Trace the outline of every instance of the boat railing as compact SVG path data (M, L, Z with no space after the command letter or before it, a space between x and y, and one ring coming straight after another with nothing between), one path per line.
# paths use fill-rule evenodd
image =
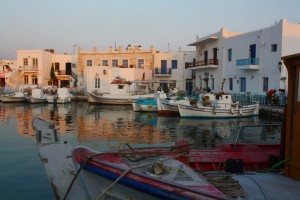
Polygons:
M252 132L253 130L253 128L260 127L264 129L259 133L261 133L261 137L266 139L267 137L267 135L272 135L272 137L275 137L276 132L275 127L279 128L282 128L283 125L281 124L252 124L250 125L244 125L240 126L240 128L237 134L236 139L234 143L233 149L235 149L237 147L240 140L241 135L244 133L247 128L252 128ZM280 129L280 137L281 135L282 130Z

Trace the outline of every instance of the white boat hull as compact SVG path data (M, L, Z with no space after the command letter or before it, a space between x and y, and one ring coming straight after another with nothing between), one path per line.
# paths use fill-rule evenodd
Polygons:
M71 101L71 97L61 98L57 97L59 98L53 97L48 97L47 100L48 103L55 104L61 104L70 103Z
M157 99L158 113L158 114L163 115L179 115L179 111L178 104L180 103L185 104L185 102L189 104L189 100L187 98L183 100L178 100L170 99L172 100L164 99Z
M94 104L101 104L120 105L132 105L135 99L141 98L141 97L145 98L150 97L148 98L154 97L154 94L133 95L122 95L104 94L99 94L89 93L88 99L89 103Z
M246 117L257 116L259 112L259 104L257 104L246 106L234 108L230 107L226 108L203 107L199 106L183 105L178 105L180 116L185 117L207 118L233 118Z
M26 100L26 98L24 97L13 97L3 96L2 98L2 102L5 102L3 103L8 102L12 102L10 103L17 102L25 102Z
M27 100L29 103L46 103L47 101L47 99L45 98L40 98L28 97Z

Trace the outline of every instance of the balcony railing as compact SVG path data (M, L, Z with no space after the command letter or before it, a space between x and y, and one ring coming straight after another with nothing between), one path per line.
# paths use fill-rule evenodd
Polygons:
M186 69L189 68L198 67L212 65L218 65L218 59L208 59L204 60L198 61L187 63L189 62L185 63L185 67Z
M240 59L236 60L236 66L252 65L259 65L259 58L248 58L246 59Z
M57 73L57 75L71 75L71 71L61 70L56 71Z
M23 72L30 71L38 71L38 68L40 67L36 66L23 66L22 68Z
M156 75L154 76L171 76L172 70L171 68L157 68L156 66L155 70L154 74Z

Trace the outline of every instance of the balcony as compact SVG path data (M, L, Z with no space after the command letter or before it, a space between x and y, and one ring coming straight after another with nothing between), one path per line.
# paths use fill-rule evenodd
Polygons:
M259 58L248 58L246 59L240 59L236 60L236 63L237 69L244 70L255 70L259 69Z
M38 72L38 68L40 67L37 66L24 66L20 69L24 72Z
M185 63L185 68L187 69L191 68L192 69L202 69L213 68L217 68L218 66L218 59L206 59L208 60L194 61L196 62Z
M70 80L71 74L69 71L63 70L57 70L59 71L55 71L55 73L56 77L60 80Z
M172 72L172 69L170 68L158 68L156 67L155 69L154 76L162 76L166 77L171 76Z

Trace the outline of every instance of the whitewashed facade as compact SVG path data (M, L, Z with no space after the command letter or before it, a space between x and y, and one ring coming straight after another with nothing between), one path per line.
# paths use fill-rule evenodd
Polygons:
M191 94L193 89L193 79L191 70L185 70L185 62L192 62L196 57L195 51L180 51L178 52L156 53L154 57L154 62L153 75L155 80L161 82L162 86L168 87L168 88L172 87L176 87L178 91L186 91Z
M75 85L77 69L77 55L63 54L56 54L53 49L47 50L17 50L17 63L18 69L20 76L18 85L27 84L43 86L47 86L50 79L50 75L51 67L54 66L55 74L58 79L58 87L74 87Z
M223 90L226 92L238 93L243 92L249 92L259 94L264 94L271 89L287 89L287 75L286 68L282 66L281 57L286 55L300 53L300 24L292 24L283 19L274 25L254 31L246 33L231 33L222 28L220 32L202 38L198 38L195 43L190 45L196 46L197 52L197 60L200 63L190 63L189 69L196 70L196 86L204 88L209 87L216 92L220 91L221 84L224 78L226 79Z

